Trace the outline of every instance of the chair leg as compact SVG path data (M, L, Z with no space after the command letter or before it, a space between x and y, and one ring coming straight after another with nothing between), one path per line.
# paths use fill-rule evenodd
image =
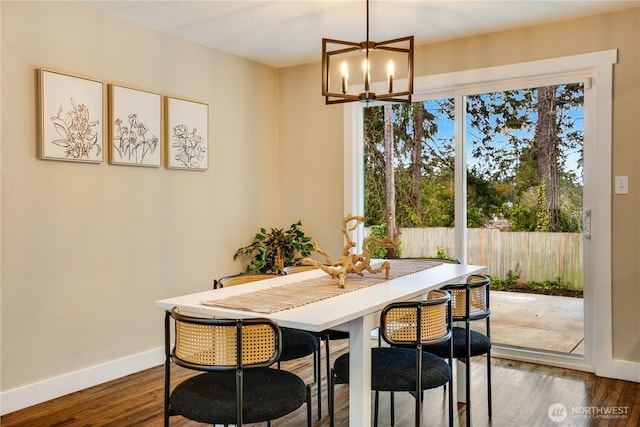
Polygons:
M394 427L393 426L395 425L395 412L394 391L390 392L390 426Z
M333 376L333 369L330 373L330 378L328 378L328 382L329 408L330 423L330 427L334 427L334 416L335 408L334 406L335 402L334 397L335 389L334 391L335 385L335 380Z
M378 422L379 402L379 392L377 389L374 394L374 423L374 427L378 427Z
M416 397L415 402L415 409L414 407L415 415L414 413L415 420L415 424L416 426L420 426L422 425L421 418L421 413L422 405L421 407L422 400Z
M471 376L470 367L470 358L467 358L465 362L466 378L466 426L471 427L471 408L470 395L471 395L470 391L471 385L470 380Z
M311 427L312 423L311 421L312 417L311 402L311 387L308 383L307 386L307 402L306 400L307 408L307 427Z
M319 374L319 370L317 369L318 365L319 365L318 360L320 356L321 339L320 338L316 338L318 343L318 351L314 352L313 356L314 358L314 382L318 381Z
M326 367L327 381L331 374L330 356L330 352L329 337L328 334L325 338L325 347ZM333 406L330 406L329 411L333 410Z
M168 310L165 315L165 351L164 382L164 427L169 427L169 415L170 393L170 366L171 362L170 357L170 326L171 322Z
M165 369L165 373L164 396L164 427L169 427L169 416L170 382L170 368L168 365L169 362L166 362Z
M490 421L492 418L492 401L491 372L491 354L490 349L487 353L487 368L488 400L488 417Z
M449 343L450 347L448 358L448 363L450 371L450 379L447 387L447 383L444 384L445 391L448 391L448 409L449 423L449 427L453 427L453 411L454 407L453 388L454 375L453 356L453 342L452 337Z
M322 339L318 338L318 351L314 353L314 377L317 382L317 391L318 419L322 419L322 404L321 367L321 340Z
M448 395L449 403L448 401L449 423L449 427L453 427L453 406L454 408L453 391L452 383L453 381L453 377L452 375L448 389Z

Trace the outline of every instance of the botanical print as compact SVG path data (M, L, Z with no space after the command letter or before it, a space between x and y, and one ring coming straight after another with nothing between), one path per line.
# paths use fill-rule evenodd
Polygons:
M167 128L168 132L167 145L167 168L198 170L204 170L208 168L208 105L196 102L167 97L166 101L167 109Z
M65 156L71 159L82 160L89 160L91 152L94 148L98 156L101 151L101 147L98 143L98 134L94 132L94 128L99 124L99 120L89 121L89 109L83 104L77 105L71 97L70 102L73 111L68 111L63 117L63 106L60 105L56 116L51 117L54 127L60 138L48 142L63 148Z
M196 127L190 131L185 124L179 124L173 128L172 143L172 151L174 155L174 160L180 165L186 168L200 168L201 162L205 161L206 150L206 146L201 135L199 135Z
M161 127L161 95L114 85L110 85L110 118L112 129L111 154L110 159L111 163L142 166L159 166L161 157L159 146Z
M122 127L123 121L119 118L114 121L115 131L113 145L120 160L136 164L144 164L146 154L152 154L156 151L159 141L157 136L152 135L147 139L149 128L142 123L138 122L137 114L132 114L128 116L129 127L126 124Z
M65 160L83 162L101 162L103 158L103 129L102 125L103 107L103 84L99 82L45 70L39 70L40 145L39 156L44 159Z

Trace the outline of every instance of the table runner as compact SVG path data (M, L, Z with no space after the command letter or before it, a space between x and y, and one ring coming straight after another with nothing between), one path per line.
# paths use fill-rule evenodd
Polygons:
M345 288L339 288L336 281L328 275L296 282L276 286L244 294L217 299L202 301L202 304L246 311L269 314L301 306L384 282L392 279L440 265L442 263L418 259L405 259L403 260L387 260L391 263L390 278L386 279L384 275L384 271L376 275L366 272L361 276L353 274L346 275Z

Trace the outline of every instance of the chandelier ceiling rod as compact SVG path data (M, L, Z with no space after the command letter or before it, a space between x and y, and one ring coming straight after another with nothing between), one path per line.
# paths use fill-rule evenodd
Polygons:
M366 68L364 72L364 86L365 93L369 93L370 89L369 84L370 86L369 77L368 79L369 73L369 69L370 65L369 58L369 44L370 40L369 35L369 0L366 0L366 36L365 59L365 64Z

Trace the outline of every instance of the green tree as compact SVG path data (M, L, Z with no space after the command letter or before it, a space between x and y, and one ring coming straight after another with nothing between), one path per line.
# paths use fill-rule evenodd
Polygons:
M576 172L567 168L567 153L580 152L577 163L581 167L583 134L581 127L576 125L583 118L576 114L583 101L582 83L499 92L468 97L468 113L473 136L473 157L481 160L487 166L480 173L504 183L514 179L513 187L508 193L509 205L502 211L514 230L576 231L579 224L578 217L581 210L581 177L576 176ZM498 144L494 141L498 136L506 142Z
M392 106L387 104L383 107L384 121L384 143L385 165L385 214L387 235L392 239L396 239L398 235L396 224L396 195L395 178L394 155L394 129L392 117ZM395 258L395 248L387 248L387 256L390 258Z

